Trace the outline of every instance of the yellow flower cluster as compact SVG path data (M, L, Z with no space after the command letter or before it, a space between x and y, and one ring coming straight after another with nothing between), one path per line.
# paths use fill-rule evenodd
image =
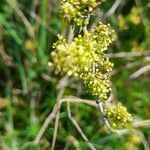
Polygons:
M120 103L118 104L114 107L107 108L105 111L105 113L109 120L111 125L112 125L113 128L122 128L126 127L132 122L132 118L131 114L128 113L126 107L122 106L122 104Z
M61 0L61 12L64 18L68 18L66 19L68 20L74 24L79 25L79 26L85 24L89 23L88 22L88 18L89 16L95 8L99 5L100 1L101 0Z
M51 53L52 57L53 65L55 69L58 73L63 74L67 74L70 76L78 77L82 81L88 92L95 96L98 96L104 103L108 96L107 96L111 89L109 81L110 81L110 75L112 70L113 64L109 60L104 54L104 52L108 47L113 40L114 40L112 36L114 31L110 27L110 25L105 25L100 22L95 28L93 28L91 32L89 32L83 28L85 34L79 35L74 37L72 41L67 42L63 36L59 35L58 40L53 47L56 50ZM97 7L101 0L61 0L61 12L66 19L68 20L71 25L79 26L83 26L88 24L88 20L93 10ZM106 111L106 115L109 119L111 124L114 128L122 128L129 124L132 120L131 115L127 111L125 107L119 104L115 107L108 108ZM95 65L94 73L92 70L93 62Z
M140 144L141 143L141 139L140 139L138 131L136 129L132 129L129 134L126 135L126 141L133 144Z
M138 132L139 131L135 129L131 129L129 133L125 135L124 139L125 141L125 149L131 149L132 147L133 150L137 150L139 148L139 144L141 144L141 142L142 142Z
M107 94L110 90L110 86L109 82L110 74L111 73L113 64L109 61L109 59L104 57L104 52L112 41L111 36L113 31L110 28L108 24L108 26L101 23L99 23L99 24L91 33L87 33L82 36L80 35L74 39L71 43L68 44L65 39L61 36L60 35L58 40L54 45L55 51L52 52L52 55L53 63L56 69L61 73L65 73L71 76L78 76L83 82L86 88L92 95L96 95L99 96L104 102L107 98ZM93 74L91 71L91 66L93 62L96 63L96 73Z

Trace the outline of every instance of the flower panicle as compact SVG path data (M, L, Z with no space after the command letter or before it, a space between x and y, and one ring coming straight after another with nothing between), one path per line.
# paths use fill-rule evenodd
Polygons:
M99 25L90 33L88 32L82 36L80 34L79 36L74 38L72 42L68 44L64 37L59 35L58 37L58 41L54 44L55 51L52 52L52 57L54 65L58 72L67 74L70 76L78 76L81 80L85 86L88 92L89 92L93 95L96 95L100 97L104 102L107 98L107 96L111 89L110 88L109 80L113 65L109 60L109 59L104 56L104 52L110 44L112 42L111 38L111 34L112 32L109 26L99 23ZM96 73L94 74L91 73L91 65L94 61L97 64Z
M91 95L99 97L103 103L105 103L111 90L110 83L110 78L112 70L113 65L110 61L105 55L105 52L108 48L110 44L114 41L115 37L114 32L109 24L106 25L101 22L89 32L87 31L74 37L72 41L67 42L67 40L62 36L58 34L58 40L53 46L54 50L51 54L52 58L53 66L58 73L62 74L66 74L70 76L78 77L84 85L88 93L92 94ZM96 7L100 4L102 0L61 0L61 13L64 18L68 20L69 24L76 26L81 26L81 29L86 29L84 28L88 23L89 17L93 12ZM123 128L131 123L132 119L131 115L127 111L125 107L118 103L116 107L111 107L105 110L106 115L110 121L113 128ZM96 65L94 73L92 71L92 64L95 63Z
M128 113L128 112L125 106L124 106L120 103L117 104L117 105L113 107L113 106L106 109L105 112L105 113L108 118L110 122L114 129L115 128L123 128L129 126L127 125L131 125L132 121L132 117L130 113Z
M63 17L73 24L78 25L76 26L80 26L83 25L88 24L89 17L95 9L101 2L100 0L61 0L61 13Z

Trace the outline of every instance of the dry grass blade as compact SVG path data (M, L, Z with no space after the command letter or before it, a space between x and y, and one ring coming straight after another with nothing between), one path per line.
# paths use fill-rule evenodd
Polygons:
M21 19L28 30L29 34L31 37L35 37L35 35L34 30L32 26L28 20L25 16L23 12L22 12L18 6L18 5L16 1L8 0L7 1L7 2L9 5L9 6L13 8L16 13L20 18Z
M57 134L59 121L60 113L60 111L58 111L56 115L56 118L54 127L54 131L52 143L51 150L54 150L56 141Z
M136 79L137 78L146 72L150 70L150 65L147 65L141 68L131 75L130 76L129 78L132 79Z
M136 121L133 122L133 127L137 128L141 127L150 128L150 119L146 120Z
M112 15L116 10L120 4L122 0L116 0L112 6L105 15L108 17Z
M150 55L150 51L140 52L136 51L138 52L122 52L114 53L110 53L106 54L107 57L112 58L129 58L136 57L145 56L149 56Z
M87 144L91 150L96 150L92 144L88 139L81 129L80 127L74 118L72 117L70 107L70 102L67 103L67 108L68 116L71 121L78 131Z
M39 132L36 137L34 141L34 145L37 145L39 142L46 129L50 123L56 116L57 112L58 112L61 106L61 104L60 103L56 103L53 109L53 110L46 119Z
M143 144L145 150L150 150L149 144L148 143L142 131L138 130L138 133L141 140Z

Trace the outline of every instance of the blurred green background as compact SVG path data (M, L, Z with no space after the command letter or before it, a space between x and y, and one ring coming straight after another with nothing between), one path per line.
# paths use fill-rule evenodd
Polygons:
M37 146L29 145L26 143L34 140L45 119L52 110L55 103L58 91L56 87L62 77L55 74L53 68L48 66L48 62L51 60L50 55L52 50L52 45L57 39L57 34L64 33L66 26L59 13L59 6L60 4L58 0L0 0L0 149L5 150L13 150L30 149L45 150L50 148L54 129L54 121L50 123L40 142ZM123 0L109 1L107 0L101 4L100 9L92 19L91 24L99 20L105 23L110 23L116 34L116 40L111 46L108 51L108 55L114 64L114 70L112 76L113 100L119 100L124 104L136 120L146 120L150 118L150 32L150 0ZM72 113L82 129L97 150L103 149L108 150L138 150L149 149L150 139L150 132L149 128L141 127L138 130L140 141L136 140L118 136L104 131L100 118L99 112L91 107L83 104L72 104L71 109ZM55 149L59 150L68 149L76 149L74 142L78 143L81 149L88 149L87 145L68 118L65 104L62 105ZM91 99L91 96L85 94L83 89L78 81L74 81L66 88L65 95L79 96L83 98ZM118 2L117 7L113 10L113 5Z

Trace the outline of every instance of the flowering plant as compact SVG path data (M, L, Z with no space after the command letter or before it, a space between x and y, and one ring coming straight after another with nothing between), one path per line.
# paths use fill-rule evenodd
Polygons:
M90 15L93 14L93 10L100 4L100 1L92 0L61 0L61 13L64 18L74 27L71 32L73 38L67 41L64 36L58 34L58 40L53 46L55 50L51 53L53 62L53 65L57 71L62 74L66 74L70 76L78 77L82 81L88 92L97 97L105 104L105 103L108 98L108 94L111 90L110 83L110 77L112 70L113 65L110 61L105 55L104 51L105 52L114 39L113 36L114 31L111 29L110 24L106 25L100 22L99 24L90 31L87 30L87 26L89 21ZM127 127L131 123L132 119L131 115L127 112L126 108L119 103L116 107L112 107L108 108L104 111L106 116L110 120L110 124L115 128L120 128ZM81 29L75 37L74 35L74 30L78 25ZM94 73L92 70L92 66L94 63Z

